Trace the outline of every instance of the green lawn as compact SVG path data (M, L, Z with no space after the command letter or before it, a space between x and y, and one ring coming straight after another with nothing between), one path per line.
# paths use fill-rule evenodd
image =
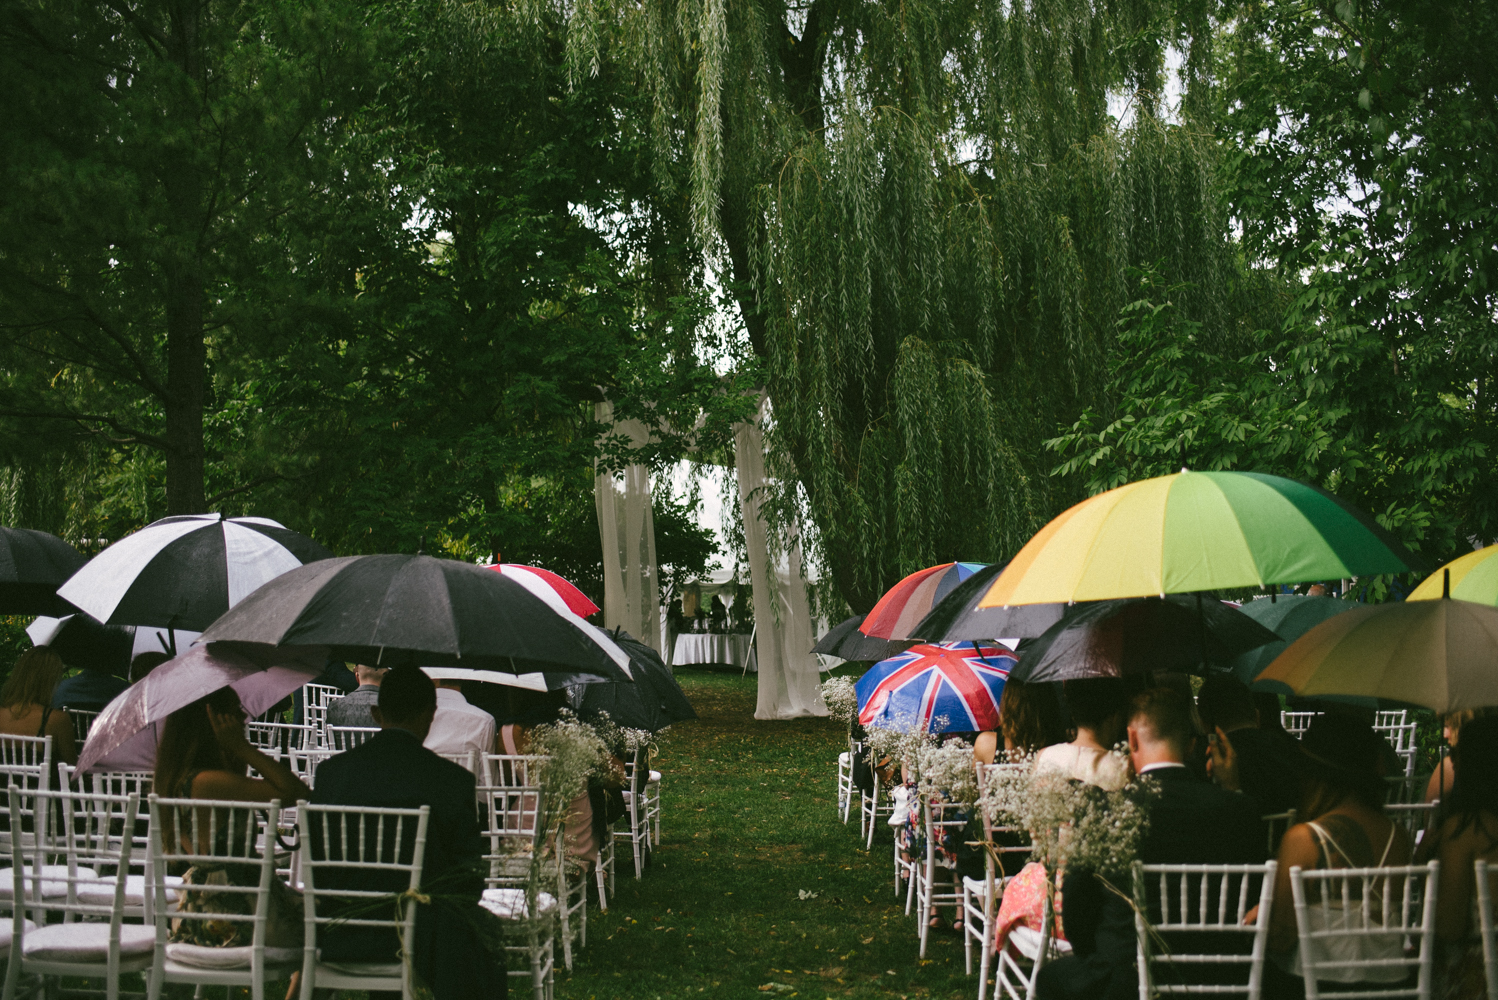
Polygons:
M834 818L835 758L847 743L840 726L827 720L756 721L754 677L684 670L677 674L701 719L671 727L657 767L663 772L663 843L644 879L636 882L627 849L619 850L616 892L606 916L590 911L588 944L576 958L572 974L558 968L556 992L559 1000L608 1000L612 998L751 997L961 997L976 994L976 977L964 977L961 940L955 934L934 932L925 963L918 959L917 923L894 897L889 828L879 830L872 853L862 850L855 817L846 828Z

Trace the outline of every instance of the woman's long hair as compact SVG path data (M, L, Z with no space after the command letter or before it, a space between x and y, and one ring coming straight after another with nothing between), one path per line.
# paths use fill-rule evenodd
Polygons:
M1301 748L1307 756L1299 813L1307 820L1313 820L1335 808L1349 797L1375 812L1383 809L1386 785L1380 771L1383 739L1367 724L1346 716L1328 714L1316 718L1302 737Z
M1484 823L1483 813L1498 819L1498 718L1488 716L1467 720L1462 727L1459 741L1453 751L1455 779L1445 811L1447 815L1457 817L1457 834L1474 825L1489 838L1490 843L1497 838L1489 830L1489 825L1498 828L1498 822Z
M35 647L22 653L0 691L0 705L18 714L18 710L32 704L46 706L51 704L54 690L66 669L64 662L55 651L47 647Z
M1065 736L1059 704L1054 692L1048 684L1029 684L1010 678L1005 684L1000 701L1000 729L1005 739L1021 752L1031 752L1064 740Z
M156 793L164 797L191 797L191 789L182 787L186 777L207 770L231 770L215 735L206 710L209 705L219 712L235 711L240 707L237 694L226 686L170 714L166 719L157 752L157 762L152 785Z

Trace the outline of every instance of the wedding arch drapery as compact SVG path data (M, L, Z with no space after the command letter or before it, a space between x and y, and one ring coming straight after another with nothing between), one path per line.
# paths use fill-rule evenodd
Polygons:
M739 493L753 593L758 667L758 697L755 718L767 720L829 715L821 693L818 662L811 649L815 641L799 543L792 531L783 551L776 551L762 515L767 478L762 428L769 401L763 396L755 421L738 425L734 439Z
M642 464L629 464L619 473L600 472L595 478L595 502L602 541L604 586L603 619L606 628L621 627L669 659L670 650L662 650L661 616L649 468ZM635 449L649 442L649 431L640 420L614 421L612 403L604 402L595 405L595 418L611 429L605 433L623 433Z

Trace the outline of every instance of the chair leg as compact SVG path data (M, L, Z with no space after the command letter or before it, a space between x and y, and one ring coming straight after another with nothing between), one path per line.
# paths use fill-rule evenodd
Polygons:
M973 935L968 925L971 918L969 907L970 892L964 882L962 889L960 904L963 923L964 954L965 962L965 975L972 975L972 945Z
M605 889L605 871L601 856L599 861L595 863L595 877L598 895L600 910L605 913L608 911L607 896Z

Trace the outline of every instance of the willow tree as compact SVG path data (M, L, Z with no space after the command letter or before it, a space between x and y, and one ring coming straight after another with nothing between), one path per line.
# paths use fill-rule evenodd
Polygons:
M1041 442L1103 390L1105 353L1134 265L1155 267L1185 289L1180 307L1211 331L1231 330L1231 259L1214 188L1213 142L1198 124L1209 101L1212 7L1197 0L906 0L581 0L571 11L570 57L579 78L613 59L630 66L652 98L656 175L663 197L689 199L697 237L732 290L773 404L772 449L822 538L823 555L844 598L862 610L900 573L946 558L1006 558L1067 497L1065 485L1046 480Z

